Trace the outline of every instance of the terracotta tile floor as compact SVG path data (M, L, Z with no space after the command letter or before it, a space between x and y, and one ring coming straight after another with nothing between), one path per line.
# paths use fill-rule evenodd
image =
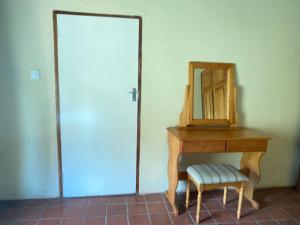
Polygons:
M15 201L0 201L0 225L187 225L194 224L196 206L195 193L192 193L191 200L191 205L188 210L183 210L183 213L177 217L171 212L169 204L164 195L164 194L155 194L135 196L124 196L102 197L50 199ZM254 210L246 199L244 200L242 217L239 222L235 219L237 203L237 195L234 191L229 191L228 196L228 202L225 208L222 204L222 191L216 191L205 192L203 195L203 209L200 224L215 224L274 225L295 225L300 224L300 194L289 188L280 188L276 189L262 189L256 191L256 198L261 204L261 210ZM183 209L184 194L178 194L179 203Z

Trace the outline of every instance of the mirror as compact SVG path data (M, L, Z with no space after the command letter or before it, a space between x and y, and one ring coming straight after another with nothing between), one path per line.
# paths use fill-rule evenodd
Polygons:
M185 107L187 108L187 125L213 125L228 126L234 123L235 118L234 93L234 64L228 63L218 63L196 62L189 62L189 74L188 103Z
M227 119L227 105L226 103L228 98L227 91L227 74L226 70L222 69L213 69L195 68L193 76L194 76L194 86L193 91L194 89L193 108L193 117L196 119Z

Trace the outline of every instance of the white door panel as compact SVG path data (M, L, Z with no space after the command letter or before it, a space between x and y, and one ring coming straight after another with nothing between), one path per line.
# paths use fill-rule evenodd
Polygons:
M88 16L58 15L58 58L59 64L60 118L61 131L63 186L64 196L108 195L130 193L135 193L136 171L137 116L137 102L132 102L128 91L138 87L138 43L139 23L138 19Z

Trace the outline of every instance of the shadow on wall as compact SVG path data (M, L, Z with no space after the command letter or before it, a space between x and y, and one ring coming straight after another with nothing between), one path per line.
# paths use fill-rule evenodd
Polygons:
M239 127L244 125L245 117L246 116L242 108L243 96L244 95L243 91L243 87L239 85L238 86L239 82L238 69L236 64L235 69L235 77L236 93L236 109L238 118L237 119Z
M51 113L50 96L48 76L42 77L42 80L36 81L30 80L29 70L37 68L43 69L53 62L51 57L51 62L44 56L51 55L47 53L52 46L45 42L47 37L49 26L45 26L45 20L49 20L46 24L51 24L51 13L46 18L35 14L44 14L43 10L36 10L33 1L15 4L13 1L5 0L0 2L0 31L1 35L0 48L0 99L1 103L0 120L0 178L1 182L0 191L0 199L38 198L42 197L46 197L54 193L57 183L54 176L58 169L53 166L53 150L54 142L51 138L51 125ZM34 18L44 18L39 21Z
M297 190L299 193L300 189L300 137L299 137L296 148L297 150L295 159L296 163L297 166L298 164L298 174L297 178L298 180L296 182Z
M1 184L0 191L0 199L7 198L15 198L14 193L18 191L17 187L20 187L20 175L19 166L21 162L21 158L19 141L21 138L20 129L22 131L20 119L18 112L20 111L18 101L18 95L19 95L17 86L16 66L12 55L12 48L10 48L10 36L9 38L10 31L8 28L8 18L5 1L0 1L0 13L1 17L0 22L0 53L1 51L0 58L0 101L1 105L0 116L0 175Z
M300 156L300 152L299 137L297 141L294 137L292 137L296 135L291 131L291 133L281 133L279 128L279 130L273 130L269 131L267 135L268 135L273 139L269 141L267 153L266 152L262 159L261 166L261 173L263 182L265 187L270 187L270 178L272 178L272 183L276 183L274 184L271 185L276 187L283 186L295 186L299 168Z
M296 171L295 171L297 179L300 179L300 120L298 123L298 130L296 140L295 149L295 153L293 159L293 164L295 165L296 169ZM300 186L297 186L298 190L300 190ZM299 180L295 181L298 182L298 181ZM300 109L299 110L300 112Z

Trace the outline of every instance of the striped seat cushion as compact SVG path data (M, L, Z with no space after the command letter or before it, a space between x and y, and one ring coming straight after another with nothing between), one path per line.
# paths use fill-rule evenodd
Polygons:
M238 169L231 165L227 164L196 164L198 165L193 165L188 167L187 170L188 174L199 184L212 184L229 183L240 182L249 180L248 177L241 173Z

